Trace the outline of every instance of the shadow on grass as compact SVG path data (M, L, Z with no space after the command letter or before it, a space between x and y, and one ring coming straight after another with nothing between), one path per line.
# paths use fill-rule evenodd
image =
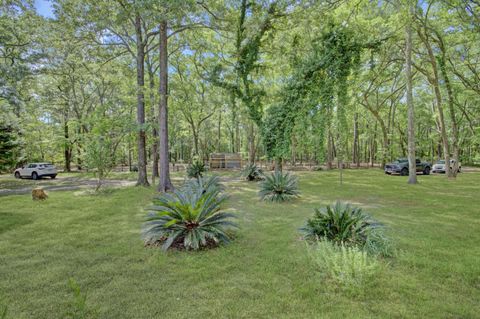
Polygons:
M33 220L27 215L19 213L0 213L0 234L16 228L25 225L32 223Z

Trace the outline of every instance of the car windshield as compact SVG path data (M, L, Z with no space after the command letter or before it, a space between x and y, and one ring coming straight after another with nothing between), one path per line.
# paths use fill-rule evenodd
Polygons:
M445 164L445 160L440 160L436 162L438 163L436 164Z
M392 163L396 164L401 163L408 162L408 159L404 158L401 158L397 159Z

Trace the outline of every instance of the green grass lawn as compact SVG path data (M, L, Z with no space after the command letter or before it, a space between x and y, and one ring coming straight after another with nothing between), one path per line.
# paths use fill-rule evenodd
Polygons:
M86 305L101 318L475 318L480 316L480 173L465 173L450 182L443 176L419 176L420 185L406 185L406 177L387 176L378 170L351 170L345 172L343 187L338 184L338 172L299 172L302 198L286 204L260 203L257 198L257 183L229 182L227 190L231 195L228 204L238 215L241 228L231 245L214 250L198 252L164 252L153 248L144 248L140 235L141 225L154 190L133 187L114 190L104 195L82 195L78 192L52 192L47 202L33 202L29 195L0 197L0 304L8 305L7 318L64 318L74 297L67 282L73 278L87 296ZM304 242L300 240L298 229L313 212L313 208L336 200L346 200L361 206L387 225L398 250L398 254L372 284L356 292L346 291L323 279L307 256Z

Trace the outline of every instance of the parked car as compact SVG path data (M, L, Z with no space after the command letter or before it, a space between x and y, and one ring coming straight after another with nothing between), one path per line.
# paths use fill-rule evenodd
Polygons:
M409 171L409 165L408 158L399 158L394 161L394 162L386 164L385 169L385 174L399 174L403 176L404 176L408 175ZM421 172L425 175L429 175L431 170L431 164L427 162L423 162L419 159L416 159L416 170L417 172Z
M439 160L433 165L432 169L432 173L445 173L445 160ZM450 163L450 168L452 171L455 164L455 160L451 158ZM461 164L459 161L458 166L458 172L461 172Z
M31 178L35 180L44 177L51 177L53 180L57 175L57 171L56 167L52 164L48 163L30 163L15 170L14 173L15 178Z

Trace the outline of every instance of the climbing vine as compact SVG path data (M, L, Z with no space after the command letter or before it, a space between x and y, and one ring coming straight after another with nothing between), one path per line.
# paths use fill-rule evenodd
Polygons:
M330 24L324 33L312 43L311 53L303 61L295 61L295 72L287 82L283 90L282 102L268 110L263 129L264 140L267 153L270 158L285 158L289 152L291 145L291 135L298 118L312 117L316 119L315 132L323 138L326 130L331 130L333 123L338 144L337 155L339 162L342 162L345 152L347 125L346 114L349 101L349 91L352 75L354 75L359 65L361 52L366 46L357 41L351 29L343 25ZM323 145L319 145L319 154L323 154ZM332 123L332 114L336 115Z

